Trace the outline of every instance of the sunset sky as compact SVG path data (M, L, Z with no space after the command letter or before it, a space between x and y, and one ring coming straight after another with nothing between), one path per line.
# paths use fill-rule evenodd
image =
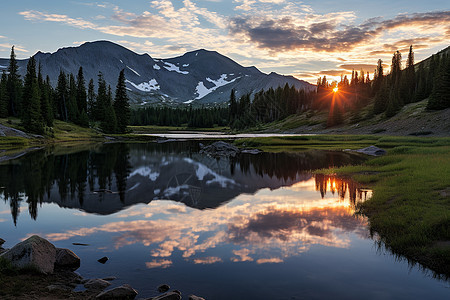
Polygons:
M156 58L174 57L199 48L218 51L245 66L253 65L267 73L273 71L315 83L318 76L339 76L340 74L363 69L372 73L379 57L389 66L394 51L401 50L405 62L409 45L413 45L417 62L450 45L450 3L444 0L410 1L399 0L355 1L351 0L331 1L251 0L144 0L96 2L84 0L60 1L33 0L3 2L0 17L0 57L9 57L11 45L15 45L17 58L27 58L39 50L46 52L55 52L58 48L79 45L85 41L110 40L139 53L147 53Z

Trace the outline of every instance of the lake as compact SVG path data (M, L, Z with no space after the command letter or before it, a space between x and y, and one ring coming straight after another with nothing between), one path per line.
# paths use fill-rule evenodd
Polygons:
M0 164L0 237L6 240L5 247L9 248L32 234L39 234L59 247L72 249L82 260L78 272L85 278L117 277L112 286L128 283L139 291L138 298L158 295L156 288L161 284L167 284L183 293L185 299L189 293L212 299L449 299L449 281L434 279L431 273L412 266L377 245L376 238L369 235L367 218L354 214L356 204L369 198L372 192L352 181L324 175L313 175L311 170L360 163L366 158L357 154L314 150L292 153L242 154L238 157L216 159L200 153L198 141L134 144L115 143L75 148L50 148L32 152L20 158ZM103 256L110 258L104 265L96 261Z

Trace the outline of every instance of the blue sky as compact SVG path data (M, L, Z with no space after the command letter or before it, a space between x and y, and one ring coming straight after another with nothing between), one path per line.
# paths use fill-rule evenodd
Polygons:
M360 1L346 0L334 1L248 0L144 0L95 2L86 0L52 1L17 0L4 3L0 15L0 57L9 57L11 45L15 45L17 58L27 58L39 50L45 52L55 52L58 48L79 45L85 41L108 40L118 43L139 53L147 53L156 58L174 57L199 48L217 51L230 57L245 66L254 65L264 72L273 71L313 82L318 76L325 75L329 78L336 78L341 74L348 74L352 69L372 72L379 58L389 65L393 52L400 49L405 59L410 43L415 49L416 62L448 46L450 39L450 5L448 1L435 0L419 1Z

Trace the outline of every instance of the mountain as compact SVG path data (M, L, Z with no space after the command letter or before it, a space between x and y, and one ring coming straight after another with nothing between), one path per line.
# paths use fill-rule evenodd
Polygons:
M57 78L61 70L76 75L80 66L82 66L87 83L92 77L97 85L98 71L102 71L105 81L114 89L117 83L117 79L120 71L125 68L126 83L131 103L135 105L141 105L162 103L175 104L186 103L201 104L222 103L228 101L231 89L235 89L237 97L246 93L255 93L262 90L284 86L287 82L290 86L294 85L297 89L315 89L313 85L290 76L285 76L274 73L264 74L255 67L244 67L229 58L214 51L208 51L203 49L190 52L178 57L165 59L155 59L146 54L140 55L120 45L107 41L86 42L78 47L61 48L54 53L47 53L37 52L34 57L41 66L42 73L49 76L53 87L57 82ZM18 61L20 74L25 76L27 59ZM6 68L9 63L9 59L0 59L0 70Z

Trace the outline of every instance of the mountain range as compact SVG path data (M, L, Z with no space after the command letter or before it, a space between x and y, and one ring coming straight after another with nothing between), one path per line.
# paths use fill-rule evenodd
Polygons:
M62 48L53 53L47 53L37 52L34 56L37 62L41 64L41 70L44 76L48 75L53 86L56 86L58 76L61 70L76 75L80 66L83 67L84 76L87 82L92 78L96 86L99 70L103 75L106 83L115 89L119 72L124 68L129 98L132 105L137 106L144 106L148 104L218 104L228 101L233 88L237 97L247 93L253 94L259 91L286 85L294 86L298 89L312 90L315 86L291 76L285 76L275 73L266 74L260 71L255 67L244 67L231 59L216 52L202 49L186 53L182 56L164 59L153 58L147 54L138 54L120 45L107 41L85 42L77 47ZM19 72L24 77L28 59L18 60ZM0 59L0 71L7 68L10 59Z

